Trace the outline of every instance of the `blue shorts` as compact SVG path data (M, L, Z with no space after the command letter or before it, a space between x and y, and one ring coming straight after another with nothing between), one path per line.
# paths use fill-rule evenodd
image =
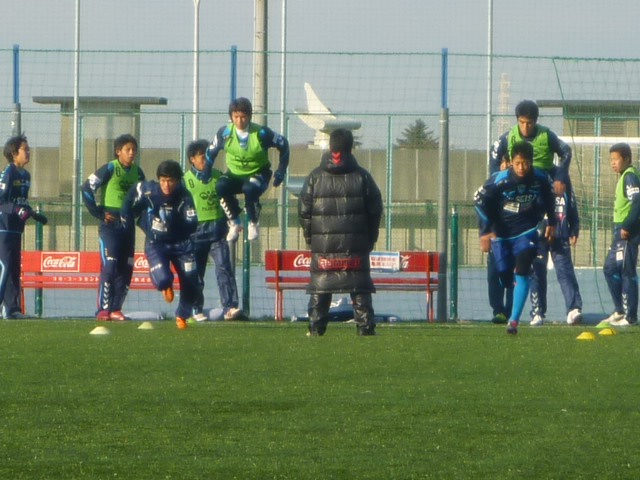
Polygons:
M513 272L516 264L516 258L523 252L527 250L532 250L537 251L538 245L538 233L536 227L518 236L509 238L496 238L492 240L491 248L494 256L496 268L499 272Z

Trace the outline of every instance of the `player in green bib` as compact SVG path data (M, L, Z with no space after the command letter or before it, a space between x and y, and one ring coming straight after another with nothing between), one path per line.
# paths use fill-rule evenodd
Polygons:
M506 132L493 144L489 161L490 173L498 172L503 158L510 158L515 144L527 141L533 148L533 166L545 172L552 179L557 208L556 214L561 226L553 243L549 244L543 237L539 237L539 250L533 263L531 289L531 326L539 326L544 323L547 303L547 260L551 254L567 307L567 323L572 324L579 323L582 316L582 303L571 255L571 248L575 246L578 239L579 221L577 209L569 222L563 222L565 212L560 212L570 199L575 201L569 175L569 169L572 157L571 147L549 128L538 123L539 109L537 103L531 100L523 100L515 106L516 125ZM502 304L502 290L495 268L493 251L488 253L488 279L490 303L494 311L494 318L508 314ZM546 226L546 221L540 227L543 231ZM570 222L572 229L566 228Z
M132 135L124 134L115 139L114 144L115 159L99 168L95 173L91 174L81 187L83 201L90 214L100 220L99 231L99 248L101 256L101 269L99 282L96 318L100 321L114 320L119 321L127 319L121 311L127 294L133 273L133 261L135 246L135 230L133 225L124 228L120 219L120 210L129 188L136 183L145 179L143 171L135 162L138 149L138 142ZM102 199L98 201L98 193L101 189Z
M195 260L200 282L193 317L197 322L207 320L208 316L203 313L204 299L204 278L206 271L208 256L214 262L220 300L225 320L232 320L239 317L242 313L238 306L238 296L237 285L231 261L230 251L226 238L228 231L227 219L220 204L216 190L216 185L222 175L205 156L210 144L207 140L199 140L190 143L187 148L187 156L192 166L186 173L183 180L187 189L192 194L198 218L198 226L196 232L191 236L195 249Z
M213 163L220 151L225 150L227 170L217 183L217 192L221 200L221 204L229 222L228 241L236 241L242 229L239 217L241 211L236 195L244 193L246 214L249 222L247 236L248 240L255 240L259 234L260 197L266 190L273 174L273 186L278 187L284 179L289 161L289 145L286 138L267 127L252 123L252 105L248 99L241 97L231 101L229 108L230 123L219 129L207 154L209 162ZM268 154L268 148L276 148L279 152L279 163L275 173L272 172Z
M610 149L610 163L612 168L619 176L615 191L613 218L613 237L611 247L604 264L604 273L614 305L614 312L604 321L610 325L619 326L637 325L638 296L639 298L637 269L638 249L640 242L640 172L632 165L632 154L630 146L625 143L616 143Z

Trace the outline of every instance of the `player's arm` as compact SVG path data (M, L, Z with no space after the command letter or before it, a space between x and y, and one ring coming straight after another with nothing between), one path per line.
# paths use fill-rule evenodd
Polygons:
M555 195L551 181L551 178L545 173L543 173L540 178L541 192L541 205L543 209L540 215L541 218L547 217L546 223L547 222L544 234L545 239L549 242L551 242L555 236L555 232L557 221L555 214Z
M10 191L12 183L13 183L12 178L10 165L7 165L0 175L0 212L4 214L9 214L14 213L15 205L10 199Z
M567 194L567 219L569 230L569 236L571 245L575 245L577 241L579 234L580 224L579 219L579 215L576 198L574 193L572 190L568 196Z
M490 251L491 240L496 236L493 229L495 222L497 205L495 195L495 185L491 177L487 182L476 191L474 197L474 205L478 220L480 247L481 251L486 252Z
M13 173L14 169L9 165L4 169L0 175L0 213L4 214L8 216L13 215L17 216L22 223L26 222L26 220L34 215L34 212L29 205L27 199L20 199L19 201L15 201L10 198L11 194L11 187L14 182ZM46 219L43 215L38 221L42 221L42 223L46 223Z
M621 225L621 236L623 239L627 239L633 234L638 233L638 224L640 220L640 180L635 174L628 174L624 176L624 184L623 189L625 197L631 202L631 208L629 213Z
M495 182L494 184L493 179L490 179L476 191L474 195L474 206L478 219L479 235L483 236L492 232L496 217Z
M198 226L198 219L195 207L192 196L186 188L187 187L183 187L184 191L182 196L182 200L180 210L181 215L185 230L190 234L195 232Z
M272 148L276 148L279 152L279 161L278 166L274 174L274 178L273 185L276 187L280 185L284 179L289 162L290 150L288 141L284 136L277 133L267 127L262 127L259 133L259 136L261 144L265 149Z
M112 171L109 164L106 164L98 169L96 172L90 175L81 187L82 198L85 205L91 215L101 220L104 220L104 208L97 205L96 198L97 193L101 186L108 182L112 175Z
M550 149L559 157L558 172L556 178L556 180L560 181L566 184L569 180L569 169L572 158L572 151L570 146L559 138L553 131L549 130L548 133L549 143Z
M123 227L128 228L134 225L135 219L140 213L144 207L143 203L146 197L144 195L144 187L146 182L138 182L131 187L127 193L123 202L120 212L120 219Z
M223 150L226 139L230 134L230 130L228 126L223 126L217 131L215 136L209 147L206 152L206 159L207 165L213 166L216 159L219 153Z
M489 162L489 173L493 174L501 170L501 164L504 158L508 153L508 143L507 134L503 134L498 140L494 142L490 151Z

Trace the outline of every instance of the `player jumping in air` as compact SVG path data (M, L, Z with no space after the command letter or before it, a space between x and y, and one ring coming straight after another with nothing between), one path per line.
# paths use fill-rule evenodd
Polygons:
M240 207L235 195L244 193L246 214L249 220L247 236L248 240L256 240L259 235L260 196L267 190L272 175L271 164L268 157L268 149L274 147L279 151L279 164L273 176L273 186L278 187L284 179L289 161L289 145L286 138L266 127L251 122L252 114L252 105L248 99L242 97L231 101L229 108L230 123L219 129L208 153L209 162L213 162L220 151L225 149L227 170L217 182L217 191L224 211L229 221L228 241L237 241L243 225L239 221Z

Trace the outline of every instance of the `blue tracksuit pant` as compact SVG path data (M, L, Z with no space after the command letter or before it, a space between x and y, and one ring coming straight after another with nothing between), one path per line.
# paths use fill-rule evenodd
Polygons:
M575 309L582 309L582 301L571 255L571 248L567 241L556 240L550 248L549 243L541 239L536 258L534 259L530 287L531 316L540 315L544 317L547 311L547 265L549 253L553 261L556 274L565 302L566 312Z
M637 321L638 301L638 281L637 274L638 246L640 242L640 235L636 235L628 240L621 240L620 235L620 230L616 228L610 250L604 264L604 274L614 304L615 312L624 313L627 320L631 323Z
M178 307L175 312L176 316L185 319L191 317L198 295L200 283L196 266L193 245L191 240L172 243L145 242L145 254L149 264L151 280L157 290L162 291L173 285L174 277L171 267L172 264L180 280L180 294Z

